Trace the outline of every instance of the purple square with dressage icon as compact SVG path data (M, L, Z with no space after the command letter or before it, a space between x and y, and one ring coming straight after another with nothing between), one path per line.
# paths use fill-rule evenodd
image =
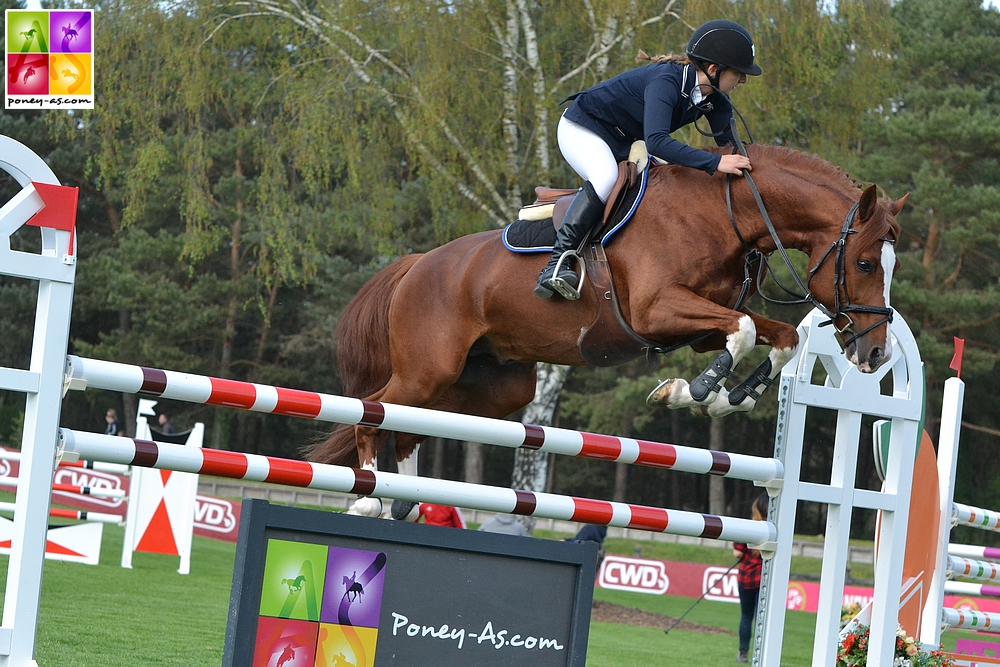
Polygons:
M374 628L378 628L383 592L387 557L385 553L329 546L329 552L320 621L326 623Z
M50 51L54 53L91 53L93 49L93 11L52 11L49 16L50 34Z

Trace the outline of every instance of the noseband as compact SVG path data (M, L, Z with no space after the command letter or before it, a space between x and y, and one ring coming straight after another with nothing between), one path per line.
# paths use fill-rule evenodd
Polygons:
M797 292L785 286L770 267L768 256L748 244L738 229L732 209L731 189L732 175L727 174L725 192L728 214L735 233L746 251L744 266L745 278L740 297L746 294L753 281L750 271L751 264L758 264L757 276L758 292L765 301L779 305L793 305L810 304L830 319L818 326L836 325L835 321L841 317L847 318L848 325L837 329L840 334L851 334L843 343L845 347L884 323L891 323L893 319L892 308L853 304L847 291L846 272L846 239L857 231L852 228L859 208L859 203L855 203L846 215L839 238L831 244L815 267L810 270L807 281L803 283L789 257L766 210L758 190L748 170L743 168L743 175L750 188L775 247L794 280ZM834 310L830 310L813 295L809 287L814 276L832 254L834 258L835 273L834 284ZM787 301L772 299L759 290L765 266L782 290L794 299ZM857 333L853 332L854 323L848 313L865 313L883 316L879 321ZM747 153L738 133L734 119L731 128L738 152L746 158ZM839 295L842 288L844 297L843 303ZM896 243L890 239L881 239L885 242Z

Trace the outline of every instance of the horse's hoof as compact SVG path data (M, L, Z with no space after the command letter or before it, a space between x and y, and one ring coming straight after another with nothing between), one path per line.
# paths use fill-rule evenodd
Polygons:
M406 521L415 522L419 517L419 503L408 501L394 500L391 506L391 515L392 519L400 521Z
M664 404L669 407L670 399L675 391L682 391L683 387L678 385L686 384L685 380L675 379L669 379L660 382L650 393L646 399L647 404L653 405L658 404Z
M361 497L354 502L348 510L347 514L362 516L372 517L376 518L380 516L382 512L382 503L379 498L365 497Z

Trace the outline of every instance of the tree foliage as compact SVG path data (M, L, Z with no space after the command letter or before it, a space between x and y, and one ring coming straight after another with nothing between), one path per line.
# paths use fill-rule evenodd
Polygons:
M998 13L961 0L845 0L836 4L758 0L722 5L704 0L476 0L380 3L285 0L193 0L172 4L142 0L114 0L99 7L97 108L91 112L1 112L0 133L17 138L44 156L65 183L81 187L79 281L72 333L73 351L97 357L259 382L337 392L332 339L339 312L365 279L389 260L511 221L536 185L574 186L578 179L560 158L554 136L563 98L633 66L638 48L653 54L682 51L694 25L719 16L742 22L753 32L763 73L733 94L757 140L812 151L882 186L891 196L914 192L903 216L902 268L893 290L894 304L918 333L933 389L945 378L952 334L969 339L965 374L970 387L966 420L981 429L969 439L980 459L1000 428L989 380L997 352L997 162L992 139L997 132ZM613 369L573 370L553 419L562 426L707 447L708 421L648 407L643 399L660 378L695 376L710 360L683 350L661 360ZM553 491L611 499L624 491L631 502L705 511L708 497L705 478L638 468L616 476L605 462L560 459L546 477ZM291 456L318 434L311 423L166 402L178 427L205 420L215 446ZM32 290L17 281L1 281L3 364L17 365L31 344L22 324L35 305ZM768 456L773 446L774 394L769 392L753 414L726 418L726 449ZM65 425L96 429L107 406L135 410L124 397L98 393L68 398ZM832 423L816 422L804 477L820 481L830 466ZM489 448L483 462L485 483L504 485L511 479L514 454ZM464 475L458 443L444 443L432 468L453 479ZM14 441L21 407L4 395L0 399L0 440ZM988 502L1000 498L992 468L962 461ZM744 515L756 488L726 480L731 513ZM754 305L771 316L795 322L804 312ZM678 137L695 144L709 141L690 128ZM822 526L819 515L806 517L804 526ZM864 462L858 478L872 477Z

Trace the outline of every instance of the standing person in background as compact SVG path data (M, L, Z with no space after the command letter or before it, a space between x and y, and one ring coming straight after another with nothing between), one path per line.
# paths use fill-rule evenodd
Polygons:
M571 542L586 542L590 541L598 543L598 553L597 566L600 567L605 556L604 541L607 535L608 526L604 525L585 524L578 532Z
M166 414L167 413L161 413L158 418L158 423L160 426L160 431L165 434L172 434L176 433L176 430Z
M739 629L739 650L736 661L740 663L747 663L751 636L757 609L763 560L758 550L750 549L746 543L734 543L734 556L740 558L737 578L741 609L741 619ZM766 520L769 502L767 493L762 493L755 501L752 508L752 519L756 521Z
M120 424L117 419L117 415L115 409L109 409L106 414L106 426L105 435L111 435L113 436L124 435L121 431Z
M466 524L459 510L452 506L432 504L430 503L420 503L417 521L423 516L425 524L459 528L466 528Z

